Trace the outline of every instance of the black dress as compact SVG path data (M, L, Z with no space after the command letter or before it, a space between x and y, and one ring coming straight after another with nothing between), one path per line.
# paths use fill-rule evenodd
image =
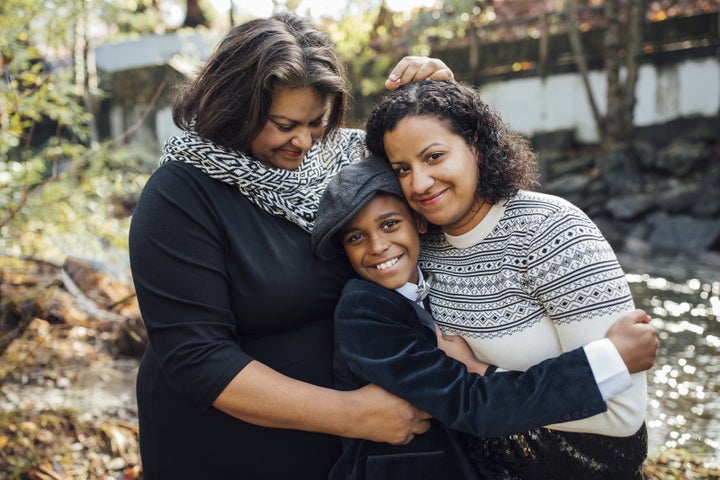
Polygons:
M246 364L255 359L288 376L322 386L332 387L333 309L342 288L351 273L345 259L327 265L316 260L311 252L308 234L287 220L270 216L251 204L237 189L210 178L193 167L174 161L159 168L148 181L134 215L130 233L131 267L141 310L151 342L142 360L137 381L137 391L141 452L145 479L167 478L324 479L340 452L340 440L330 435L255 426L235 419L212 407L212 402Z

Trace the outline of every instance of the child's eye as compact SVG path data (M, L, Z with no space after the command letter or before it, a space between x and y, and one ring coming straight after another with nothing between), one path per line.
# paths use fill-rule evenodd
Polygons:
M398 220L390 220L386 222L384 222L382 226L383 230L390 230L394 227L398 225L400 221Z
M344 243L348 244L353 243L358 241L362 238L362 234L358 233L357 233L346 236L344 239Z

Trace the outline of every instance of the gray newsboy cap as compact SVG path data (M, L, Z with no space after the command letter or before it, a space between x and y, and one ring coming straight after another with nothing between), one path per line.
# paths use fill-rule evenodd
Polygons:
M357 163L344 167L328 184L321 197L315 223L311 237L311 246L316 256L326 262L342 252L339 242L334 238L336 233L362 209L376 193L384 193L393 194L404 200L401 188L394 172L386 159L376 156L369 156Z

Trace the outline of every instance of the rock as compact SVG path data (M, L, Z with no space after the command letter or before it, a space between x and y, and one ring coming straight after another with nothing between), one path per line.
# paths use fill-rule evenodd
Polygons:
M676 214L686 212L692 209L697 201L700 194L700 190L699 186L692 184L681 184L670 190L659 194L657 198L657 205L664 211L671 214Z
M543 187L543 190L551 194L566 197L571 194L583 192L593 180L587 175L573 174L561 177L546 183Z
M533 136L531 140L534 148L540 150L548 150L563 151L574 148L578 145L574 128L565 130L560 130L538 133Z
M678 140L658 152L656 162L656 168L663 170L674 176L682 177L686 175L694 169L701 163L710 159L712 152L708 145L704 143L682 140Z
M703 220L684 215L673 216L657 215L654 219L648 241L653 247L658 249L682 252L699 252L713 248L717 249L720 245L720 223L716 220Z
M653 168L656 162L656 150L649 142L643 141L636 141L633 146L634 152L638 162L639 166L644 169L649 168Z
M610 199L606 205L608 209L614 218L622 220L629 220L634 219L650 211L656 207L656 200L654 196L640 193L642 194L637 194L614 198Z
M720 187L716 184L714 184L697 192L696 200L689 212L694 215L701 217L717 218L720 213ZM715 177L716 181L718 177Z

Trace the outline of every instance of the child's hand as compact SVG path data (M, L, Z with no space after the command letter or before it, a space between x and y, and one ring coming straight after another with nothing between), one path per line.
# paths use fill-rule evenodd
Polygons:
M650 317L643 310L635 310L624 315L611 326L606 335L614 344L626 365L630 373L646 370L653 366L659 343L655 329L650 323Z
M460 336L444 336L436 322L435 328L438 346L446 355L466 365L468 371L483 375L489 365L476 359L472 351L465 340Z

